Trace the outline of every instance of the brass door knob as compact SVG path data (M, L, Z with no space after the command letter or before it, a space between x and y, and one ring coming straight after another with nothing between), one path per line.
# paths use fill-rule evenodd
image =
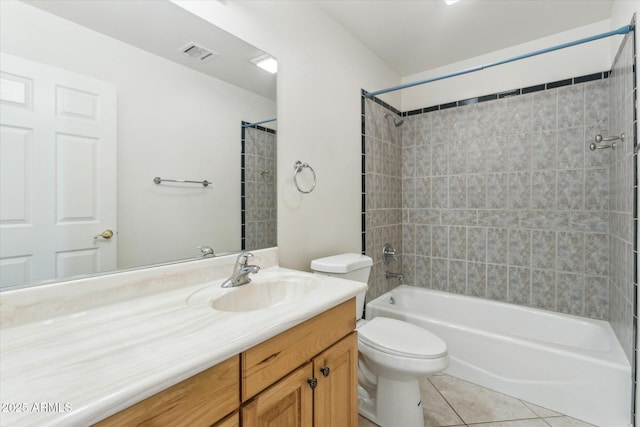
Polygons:
M102 233L95 236L94 235L94 239L102 238L107 240L113 237L113 231L109 229L105 229Z

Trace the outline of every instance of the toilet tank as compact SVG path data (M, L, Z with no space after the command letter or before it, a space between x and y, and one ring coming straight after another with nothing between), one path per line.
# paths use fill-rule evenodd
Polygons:
M365 255L354 253L347 253L328 257L316 259L311 262L311 268L314 273L346 279L361 282L367 284L371 268L373 263L371 258ZM366 292L362 292L356 296L356 319L360 321L363 312Z

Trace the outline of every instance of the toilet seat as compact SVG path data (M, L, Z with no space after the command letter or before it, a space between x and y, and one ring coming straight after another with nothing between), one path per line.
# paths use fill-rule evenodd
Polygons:
M359 340L367 346L387 354L418 359L435 359L444 357L447 353L447 348L445 342L438 336L416 325L403 321L395 319L383 317L376 317L358 328Z

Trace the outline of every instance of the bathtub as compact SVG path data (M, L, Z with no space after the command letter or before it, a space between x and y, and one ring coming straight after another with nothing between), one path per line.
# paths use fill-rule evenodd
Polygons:
M366 304L366 319L382 316L404 320L421 326L440 336L447 344L451 364L445 373L602 427L629 427L631 415L631 370L630 365L610 326L607 322L482 299L404 285L402 285Z

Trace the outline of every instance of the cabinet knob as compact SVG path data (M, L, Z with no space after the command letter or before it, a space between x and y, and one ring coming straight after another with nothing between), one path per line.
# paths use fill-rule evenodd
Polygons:
M328 377L330 373L330 368L325 366L325 367L320 368L320 371L324 377Z
M317 385L318 381L316 378L310 378L312 379L308 379L307 382L311 388L311 389L315 389Z

